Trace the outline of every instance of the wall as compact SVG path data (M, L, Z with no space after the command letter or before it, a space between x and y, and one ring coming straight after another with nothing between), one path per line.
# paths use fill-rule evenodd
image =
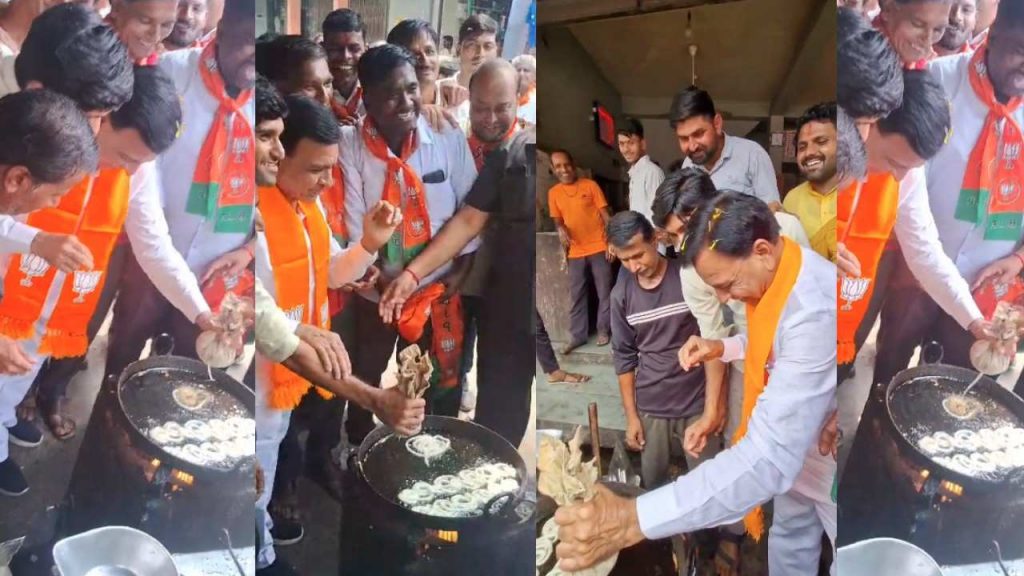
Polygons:
M437 24L435 16L437 0L390 0L389 4L387 30L389 30L400 21L406 19L420 19Z
M605 147L596 140L592 111L593 101L597 100L616 118L621 118L622 106L620 94L605 78L569 30L564 27L543 27L538 30L537 58L539 63L537 96L538 100L538 147L543 150L565 148L572 154L579 166L589 168L597 175L616 180L621 178L621 160L617 151Z

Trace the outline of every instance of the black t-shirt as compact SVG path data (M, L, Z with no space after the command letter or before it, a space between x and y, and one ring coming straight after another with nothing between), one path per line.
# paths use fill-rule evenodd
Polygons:
M465 204L492 215L484 239L489 245L489 269L483 292L484 306L493 320L512 332L533 332L533 301L535 266L535 172L536 142L535 131L531 128L516 133L502 146L489 154L479 175L465 200Z

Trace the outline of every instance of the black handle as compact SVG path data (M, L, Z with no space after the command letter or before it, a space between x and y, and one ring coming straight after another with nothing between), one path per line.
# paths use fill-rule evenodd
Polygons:
M175 342L172 336L166 333L163 333L151 339L151 345L150 356L169 356L173 353Z

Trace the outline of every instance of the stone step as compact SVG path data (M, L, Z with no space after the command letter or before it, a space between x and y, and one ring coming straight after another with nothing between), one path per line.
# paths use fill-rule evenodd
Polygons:
M565 355L560 352L565 343L561 342L552 342L553 346L560 364L594 365L613 366L614 362L612 349L610 344L600 347L596 345L597 336L592 336L587 343L573 350L569 355Z
M562 369L591 376L591 381L581 384L549 384L544 374L537 374L537 429L560 429L568 436L577 425L583 426L589 444L588 406L592 402L597 403L601 443L603 447L612 447L616 440L623 438L625 429L625 418L618 386L617 376L608 366L583 362L574 357L572 363L562 363Z

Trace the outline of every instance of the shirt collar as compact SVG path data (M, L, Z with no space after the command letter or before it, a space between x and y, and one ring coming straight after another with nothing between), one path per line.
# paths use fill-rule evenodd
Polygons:
M645 154L638 159L636 163L629 168L628 173L629 177L633 177L636 171L640 170L642 164L649 163L651 162L648 155Z
M733 150L733 137L731 137L727 134L723 132L723 142L721 155L716 164L712 166L709 172L713 172L720 168L727 160L731 158Z

